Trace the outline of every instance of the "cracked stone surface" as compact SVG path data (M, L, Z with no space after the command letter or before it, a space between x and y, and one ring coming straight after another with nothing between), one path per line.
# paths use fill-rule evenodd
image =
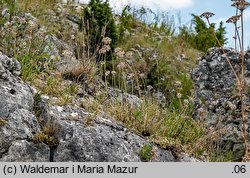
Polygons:
M57 131L56 136L59 140L59 145L53 149L43 143L35 144L32 141L34 134L41 132L42 129L33 113L33 96L30 87L19 79L19 69L8 65L20 66L17 61L1 54L0 59L0 118L5 121L0 125L0 161L77 161L105 161L109 162L116 161L140 161L139 152L142 147L146 144L152 145L155 155L150 161L177 161L173 156L171 151L159 149L157 146L153 145L143 138L135 134L128 131L123 125L112 120L96 116L83 110L84 109L72 106L58 106L50 105L46 99L42 99L40 105L42 112L40 122L45 124L52 123Z
M195 119L199 119L204 120L208 129L215 131L220 131L221 135L217 141L221 154L227 154L231 151L233 155L232 159L236 161L241 161L244 149L243 145L242 134L241 101L240 103L239 92L236 86L235 77L226 59L227 55L233 66L237 73L239 72L241 67L241 61L238 53L236 53L231 50L225 49L226 55L225 55L221 49L217 48L211 48L200 62L197 68L193 71L192 75L195 85L195 95L194 99L195 103L195 111L194 115ZM246 81L249 81L250 78L249 51L246 54L246 67L245 71ZM246 103L249 107L249 90L246 94ZM250 130L249 126L247 130L248 134L248 140L250 140ZM250 118L248 114L248 125L250 125ZM248 86L249 82L247 82Z
M33 106L33 96L30 87L19 79L20 71L20 64L16 59L10 58L0 53L0 118L3 123L0 126L0 158L4 157L4 155L9 154L8 152L11 146L13 147L13 142L18 141L23 141L32 139L33 135L41 130L41 129L36 117L32 114ZM15 157L12 158L15 159Z
M135 134L130 132L122 125L110 119L99 117L85 111L81 108L70 106L49 106L47 102L43 101L41 104L43 118L48 122L52 122L57 128L57 136L59 140L59 145L55 150L53 160L56 161L63 161L100 162L116 162L114 161L122 162L141 161L139 155L139 151L145 144L152 145L155 155L151 161L176 161L171 152L167 150L163 150L153 145L143 138ZM87 119L91 119L93 123L87 124Z

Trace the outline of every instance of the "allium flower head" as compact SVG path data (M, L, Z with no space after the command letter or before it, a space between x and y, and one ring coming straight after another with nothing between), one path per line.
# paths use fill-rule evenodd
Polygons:
M182 95L181 93L177 93L176 97L177 95L177 99L178 97L179 99L183 96Z
M110 45L112 40L111 38L107 37L106 37L102 39L103 44L106 45Z
M99 50L99 54L104 54L111 50L110 46L109 45L105 45L100 49Z
M148 85L147 88L148 91L150 91L154 88L150 85Z
M126 66L126 63L124 62L122 62L118 64L117 67L119 70L123 70Z
M125 53L121 48L117 47L117 49L116 47L114 51L116 55L116 56L120 58L123 58Z

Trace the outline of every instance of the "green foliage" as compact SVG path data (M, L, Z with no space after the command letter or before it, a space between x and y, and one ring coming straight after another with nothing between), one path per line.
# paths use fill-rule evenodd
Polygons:
M36 75L37 75L42 72L46 70L44 67L45 66L50 66L52 65L51 62L46 62L46 60L48 56L46 53L42 53L42 54L35 56L28 54L19 58L19 60L21 64L22 68L21 69L21 76L24 81L32 81ZM42 64L44 65L41 65Z
M36 93L33 98L34 100L33 111L34 109L35 116L39 118L41 114L42 110L41 112L41 106L40 108L39 104L41 100L41 94L40 93Z
M45 31L41 28L39 24L37 24L35 20L29 17L26 13L23 17L17 16L13 16L13 18L10 22L5 19L3 21L2 29L0 32L0 50L5 54L10 57L14 57L20 62L22 67L21 70L21 78L25 81L32 81L34 78L34 76L44 71L48 71L51 66L52 68L51 62L48 62L48 55L45 51L46 43L45 39L46 35Z
M132 14L129 12L131 12L131 8L128 4L123 10L120 18L120 22L118 30L118 38L120 43L123 39L124 41L124 34L126 30L131 31L132 27L133 19L134 21Z
M182 111L173 110L166 108L163 109L154 99L150 98L145 98L141 105L136 108L125 102L110 102L105 105L105 112L111 115L116 119L124 123L126 127L135 131L140 134L148 136L148 139L164 148L170 145L184 145L188 150L192 150L193 153L200 152L201 148L205 149L202 144L198 146L199 142L203 142L205 131L203 124L201 122L197 122L192 119L192 114L188 110L188 106L183 106Z
M178 70L173 66L168 64L170 63L164 59L160 59L154 63L152 68L148 75L147 80L148 84L156 88L164 93L167 98L167 101L171 101L167 105L172 109L181 111L182 109L182 101L189 98L190 95L191 97L193 86L192 79L184 73L182 73L182 70L180 66ZM180 98L177 97L178 94L182 94ZM176 84L177 80L179 84Z
M15 15L17 11L17 5L16 0L0 0L0 10L3 9L4 6L7 6L9 13L8 21L10 22ZM0 14L0 25L2 20L3 20Z
M194 28L188 28L185 26L180 28L180 30L179 37L184 40L188 43L193 47L202 51L205 52L210 48L212 47L216 47L220 46L214 36L214 32L218 39L221 45L222 45L226 44L227 40L225 36L226 33L225 28L223 25L223 22L220 22L219 26L216 30L215 24L213 22L209 27L200 17L193 14L192 13L193 19L192 23L193 21Z
M154 154L154 152L152 150L152 146L147 144L145 144L141 149L139 153L140 159L145 162L146 162L150 161L152 157Z
M111 9L107 0L104 2L101 0L91 0L89 3L87 8L85 8L83 15L83 23L85 24L80 24L80 30L85 30L87 38L86 42L87 46L87 51L92 55L98 56L97 57L98 61L102 60L102 55L99 54L99 51L102 46L102 41L104 37L108 37L112 40L110 44L111 52L109 50L108 56L110 56L112 51L113 51L117 44L118 39L116 26L115 23Z

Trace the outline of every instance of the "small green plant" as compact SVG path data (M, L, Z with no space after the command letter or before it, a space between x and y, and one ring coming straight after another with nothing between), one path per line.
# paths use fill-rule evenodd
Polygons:
M56 128L54 125L48 125L44 127L42 131L38 133L33 136L33 142L37 144L38 143L44 143L51 147L55 147L56 146L59 144L59 141L57 137L56 136L57 129Z
M143 162L147 162L151 160L151 159L154 155L153 149L151 145L145 144L141 149L139 153L140 158Z
M62 94L63 89L61 85L61 78L56 77L52 76L49 76L47 80L47 84L42 88L43 93L48 94L46 95L59 96Z
M105 113L112 115L115 119L124 123L126 127L142 135L149 137L149 141L150 140L164 147L169 144L179 145L183 145L186 149L195 154L198 149L199 151L201 147L193 148L193 144L197 142L204 137L205 131L203 124L201 122L197 122L192 119L192 112L187 108L190 107L183 104L182 110L178 111L174 109L166 108L164 109L152 99L144 98L144 100L139 107L134 107L130 104L125 102L117 102L113 101L107 102L104 109ZM204 146L204 150L206 149Z
M30 17L27 13L23 16L13 16L11 21L4 21L2 28L0 32L0 50L7 56L16 58L21 64L21 78L25 81L32 81L37 74L47 71L52 68L52 63L47 60L49 56L45 51L46 44L45 39L46 34L44 29L40 28L40 25L36 23L35 19Z

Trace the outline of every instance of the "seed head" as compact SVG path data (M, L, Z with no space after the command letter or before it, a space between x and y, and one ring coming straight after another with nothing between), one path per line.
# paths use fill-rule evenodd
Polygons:
M250 3L244 0L233 0L235 1L232 5L232 6L237 8L242 11L246 9L246 8L250 6Z
M238 20L239 20L241 16L239 15L235 16L233 16L229 18L226 22L227 23L232 23L236 24Z
M199 16L202 18L205 17L207 19L208 19L216 14L209 12L205 12Z

